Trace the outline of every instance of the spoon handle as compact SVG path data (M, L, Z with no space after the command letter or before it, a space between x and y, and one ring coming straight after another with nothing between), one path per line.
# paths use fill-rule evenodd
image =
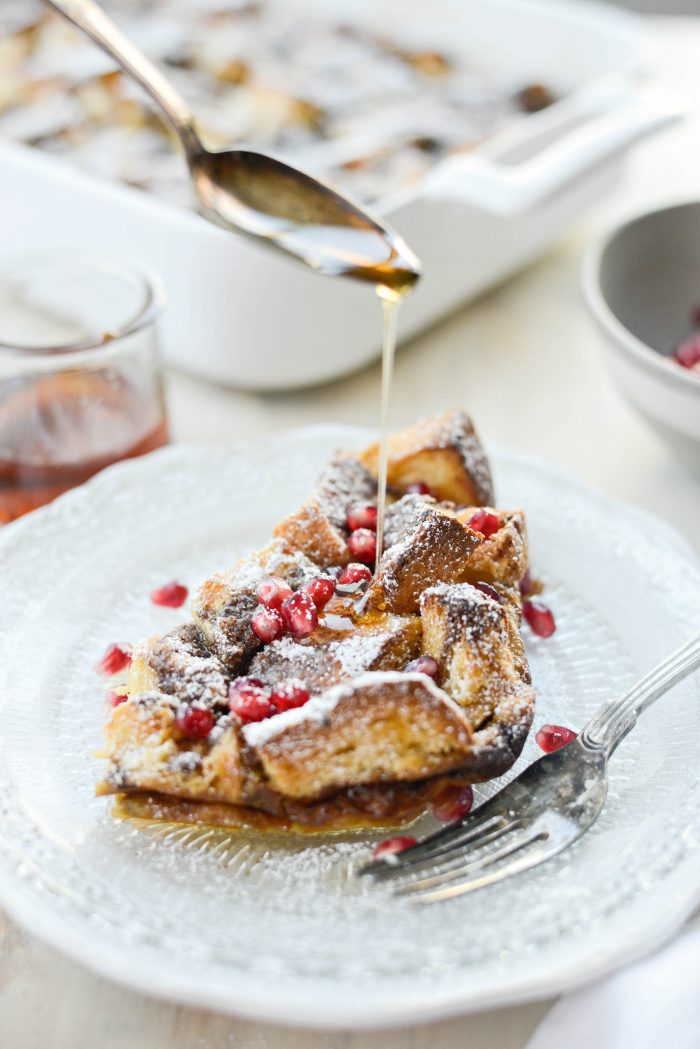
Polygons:
M87 35L115 60L124 71L142 86L161 109L178 134L188 160L197 154L202 148L195 128L190 108L156 66L136 47L130 42L94 0L43 0L47 4Z

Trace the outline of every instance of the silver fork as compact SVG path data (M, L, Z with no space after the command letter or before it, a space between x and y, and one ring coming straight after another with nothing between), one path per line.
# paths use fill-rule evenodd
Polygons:
M396 880L395 893L421 905L458 896L535 867L564 850L588 830L602 811L607 792L607 762L623 738L632 730L640 714L700 665L700 634L681 646L641 679L619 699L603 705L572 743L533 762L513 781L468 816L407 849L364 866L358 874Z

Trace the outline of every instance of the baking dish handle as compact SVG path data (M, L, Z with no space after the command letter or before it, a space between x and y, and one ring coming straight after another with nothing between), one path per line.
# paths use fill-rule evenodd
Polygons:
M523 212L543 203L584 175L625 152L633 144L683 117L683 109L677 97L664 89L655 86L627 88L623 91L598 90L582 93L556 106L527 118L515 133L497 137L484 149L448 158L435 168L424 184L423 193L430 197L458 199L489 212L506 215Z

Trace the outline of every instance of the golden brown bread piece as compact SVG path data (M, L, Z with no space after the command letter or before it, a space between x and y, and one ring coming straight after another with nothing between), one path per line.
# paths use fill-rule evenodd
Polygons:
M159 692L147 692L132 696L113 710L107 729L107 752L109 764L105 778L98 786L97 795L134 790L154 791L179 797L236 803L244 802L250 774L241 758L240 725L232 715L225 716L208 739L197 742L183 738L176 725L177 702Z
M267 722L246 726L242 732L260 759L264 776L272 788L290 798L319 798L329 790L353 784L422 779L458 768L470 751L471 731L467 720L457 704L424 675L388 671L365 674L312 700L300 711L291 711Z
M390 531L389 538L394 540L382 556L378 575L370 585L367 595L366 609L380 609L402 614L418 612L421 592L438 582L452 582L462 578L468 563L483 538L452 514L430 500L413 499L409 496L397 503L393 509L400 512L401 505L405 503L409 511L401 516L402 529L395 535Z
M468 582L484 581L501 583L512 586L518 585L528 569L528 553L525 517L523 510L499 510L492 507L485 508L499 517L502 523L500 528L492 535L484 539L474 551L467 564L461 579ZM477 508L469 507L456 513L457 518L467 524Z
M227 694L227 675L224 666L207 648L196 624L186 624L160 636L156 636L135 647L126 690L131 694L159 691L181 702L225 703Z
M376 482L362 464L354 457L347 453L340 453L333 458L321 476L316 492L300 509L287 517L274 528L274 535L283 540L290 549L300 550L322 567L347 564L350 559L347 543L346 511L353 502L376 501Z
M452 585L441 584L425 591L421 599L421 615L423 622L423 651L437 660L440 668L437 680L464 710L474 731L492 719L501 700L516 695L534 704L534 698L517 627L517 606L504 597L500 602L486 595L468 583Z
M487 458L469 417L463 410L453 410L419 421L414 425L398 432L389 438L388 484L402 492L411 484L423 482L428 484L439 500L448 500L460 505L474 505L491 504L494 500L493 482ZM373 444L359 455L360 460L373 475L377 477L379 448L378 444Z

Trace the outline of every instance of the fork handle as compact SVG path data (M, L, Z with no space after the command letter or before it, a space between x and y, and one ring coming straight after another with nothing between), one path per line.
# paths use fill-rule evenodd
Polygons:
M669 690L700 666L700 634L678 648L644 676L618 700L604 704L584 728L580 737L582 743L596 750L604 750L608 756L613 753L619 743L636 724L638 716Z
M45 4L57 12L88 36L113 58L122 69L142 86L161 109L178 134L188 160L197 155L202 149L194 124L190 108L162 73L120 30L94 0L44 0Z

